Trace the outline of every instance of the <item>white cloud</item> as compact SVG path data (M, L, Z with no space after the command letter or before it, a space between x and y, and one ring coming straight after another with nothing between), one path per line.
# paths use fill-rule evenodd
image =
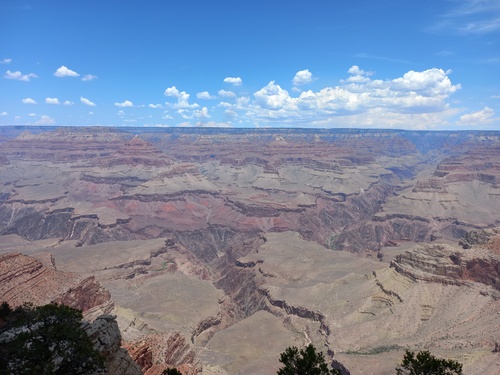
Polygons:
M98 78L97 76L90 74L88 74L82 77L82 81L90 81L94 80Z
M59 105L60 103L58 99L59 98L51 98L47 97L45 100L46 105L47 104L50 104Z
M365 71L361 69L357 65L353 65L348 71L348 72L351 76L347 79L348 82L352 82L356 83L367 82L371 80L368 77L374 74L373 72Z
M500 6L498 0L463 0L450 3L454 6L443 8L448 10L447 13L441 15L437 22L426 30L433 32L448 32L465 35L476 34L483 34L492 33L500 30Z
M229 128L232 126L231 125L227 123L220 123L212 121L208 122L203 122L199 121L199 122L193 124L189 122L184 122L177 124L177 127L212 127Z
M34 123L36 125L54 125L56 120L47 115L42 115L39 120Z
M198 99L202 99L207 100L216 99L216 97L215 96L211 96L208 91L203 91L205 92L201 92L197 93L197 97Z
M359 68L359 66L355 65L353 65L348 71L349 74L354 75L372 75L372 73L371 72L367 72Z
M265 108L273 109L277 109L283 107L286 103L291 101L291 99L288 92L280 87L280 86L275 84L275 81L271 81L267 86L258 91L253 94L256 99L258 104Z
M125 116L125 112L123 110L119 110L117 113L118 116Z
M218 93L220 96L225 97L236 97L236 94L234 92L225 90L219 90Z
M30 81L31 78L37 78L37 75L33 73L25 74L23 74L19 71L17 71L13 72L9 70L4 74L4 78L9 79L18 80L27 82Z
M292 81L293 85L301 85L311 83L313 79L312 74L308 69L298 71Z
M125 102L119 103L114 103L115 106L120 107L132 107L134 106L132 102L128 100L123 101Z
M22 103L27 104L37 104L37 102L31 98L27 97L29 98L26 98L22 99Z
M207 107L203 107L202 109L194 111L194 116L198 118L208 118L212 117L208 114L208 110Z
M189 101L190 95L188 94L184 91L181 92L174 86L167 88L164 93L165 96L178 98L177 99L177 103L176 104L166 103L166 104L176 108L196 108L200 106L196 103L190 104Z
M156 109L157 108L162 108L164 107L160 104L148 104L148 107Z
M238 116L237 112L233 111L235 110L230 109L226 109L224 112L225 115L232 117L236 117Z
M178 98L180 94L179 90L175 87L177 86L173 86L168 88L164 91L164 94L165 96L174 97Z
M193 116L192 115L188 113L186 109L180 109L176 112L183 118L186 119L192 119Z
M303 91L297 96L292 96L272 80L268 85L254 93L254 101L232 105L228 103L218 105L239 113L242 121L263 126L270 126L278 124L282 126L297 126L336 127L340 126L357 127L380 127L431 128L435 126L449 125L448 119L455 115L456 111L450 109L447 98L461 88L459 84L453 86L445 70L434 68L419 72L409 71L401 77L390 80L376 80L369 77L373 73L364 71L358 67L353 67L349 70L352 77L362 77L354 81L342 80L338 86L324 88L318 91Z
M36 117L37 116L36 113L29 113L28 116L31 117Z
M242 83L242 79L239 77L226 77L224 80L225 83L230 83L236 86L240 86Z
M0 116L7 116L8 114L8 113L4 111L0 113Z
M59 77L77 77L81 75L65 66L60 66L62 67L58 68L54 74L54 76Z
M8 64L12 62L12 59L8 58L4 58L4 59L0 61L0 64Z
M495 120L494 116L495 114L494 110L488 107L484 107L482 110L475 112L467 114L462 115L457 123L461 125L478 125L478 126L490 123Z
M67 106L71 106L74 105L74 102L67 100L66 99L63 103L63 105Z
M96 104L92 102L88 99L83 97L80 97L80 102L88 106L96 106Z

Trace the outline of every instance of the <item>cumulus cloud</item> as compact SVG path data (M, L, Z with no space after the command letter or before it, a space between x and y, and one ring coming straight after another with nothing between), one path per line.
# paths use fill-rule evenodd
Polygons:
M359 68L359 67L360 66L354 65L349 68L348 73L352 75L372 75L372 73L371 72L367 72Z
M97 76L90 74L88 74L82 77L82 81L87 82L85 81L90 81L94 80L98 78Z
M226 128L230 128L231 126L230 124L226 123L221 123L212 121L208 122L205 122L199 121L193 124L189 122L183 122L176 125L179 127L209 127L214 128L212 127Z
M12 62L12 59L8 58L4 58L4 59L0 61L0 64L8 64Z
M54 74L54 76L59 77L77 77L81 75L63 65L59 68L58 68Z
M495 113L494 110L488 107L484 107L482 110L475 112L467 114L462 115L459 119L458 124L463 125L478 125L478 126L490 123L494 121L494 117Z
M258 104L265 108L272 109L276 109L284 107L287 102L291 102L292 100L288 92L280 87L280 86L275 84L275 81L271 81L267 86L258 91L253 94L256 99Z
M66 99L63 103L63 105L67 106L71 106L74 105L74 102L67 100Z
M9 79L18 80L27 82L30 81L31 78L37 78L37 75L33 73L25 74L23 74L19 71L11 72L13 71L7 70L5 74L4 73L4 78Z
M174 97L178 98L180 96L180 92L179 91L176 87L177 86L171 86L164 91L164 95L170 97Z
M162 108L163 106L160 104L148 104L149 109L150 108L154 108L154 109L158 108Z
M295 75L292 81L293 85L301 85L311 83L313 79L312 73L307 69L299 71L295 74Z
M174 86L167 88L164 93L164 96L177 98L177 102L176 104L166 103L176 108L196 108L200 106L196 103L190 104L189 101L190 95L188 94L184 91L180 91L175 87L177 86Z
M250 103L228 104L225 108L241 113L247 122L257 123L262 126L277 124L285 126L307 126L330 127L334 126L367 127L418 127L421 123L425 123L426 128L446 124L446 119L454 115L450 110L447 98L461 88L459 84L453 85L447 74L451 72L436 68L419 72L410 71L400 77L390 80L371 79L372 72L366 72L356 66L349 69L350 77L360 77L353 80L342 80L340 86L326 87L318 91L303 91L295 97L273 81L253 94L254 98Z
M346 80L349 82L367 82L371 80L368 77L374 74L373 72L365 71L361 69L357 65L353 65L348 71L348 72L351 76Z
M88 99L83 97L80 97L80 101L81 103L86 105L89 106L95 106L97 105Z
M236 86L240 86L242 83L242 79L239 77L226 77L224 80L225 83L230 83Z
M34 123L36 125L54 125L56 120L47 115L43 115L41 116L40 116L39 120Z
M51 98L47 97L45 100L46 105L47 104L50 104L59 105L60 103L58 99L59 98Z
M194 116L198 118L208 118L212 117L208 114L208 109L207 107L203 107L202 109L194 111Z
M132 107L134 106L132 102L128 100L123 101L125 102L119 103L118 102L114 103L115 106L120 107Z
M0 113L0 116L7 116L8 114L8 113L4 111Z
M28 116L31 117L36 117L36 113L29 113Z
M26 98L22 99L22 103L27 104L37 104L37 102L31 98L27 97L29 98Z
M191 119L193 118L192 114L191 114L185 109L180 109L176 112L184 119Z
M211 95L210 95L208 91L203 91L205 92L201 92L197 93L197 97L198 99L202 99L207 100L216 99L216 97Z
M223 97L236 97L236 94L234 92L225 90L224 91L223 89L218 91L218 94Z
M220 90L216 95L222 99L212 110L189 103L189 94L172 86L165 90L165 96L177 99L176 103L166 103L165 108L176 109L170 112L175 116L191 123L216 116L211 111L218 111L228 122L245 126L336 127L372 127L431 129L452 125L451 120L456 118L460 110L450 107L449 97L461 89L460 84L453 83L450 79L451 71L435 68L419 71L410 70L404 74L388 79L376 79L375 73L354 65L347 69L345 79L339 81L338 85L324 87L318 90L302 90L300 85L294 85L290 92L275 81L271 81L265 86L254 92L252 96L238 96L233 91ZM304 70L297 73L295 83L303 83L315 78ZM213 98L209 92L199 92L196 98L203 99ZM494 115L487 117L491 110L486 110L482 117L485 122ZM465 123L472 118L465 115L460 120ZM171 115L165 112L165 119L172 120ZM475 117L480 118L479 112Z

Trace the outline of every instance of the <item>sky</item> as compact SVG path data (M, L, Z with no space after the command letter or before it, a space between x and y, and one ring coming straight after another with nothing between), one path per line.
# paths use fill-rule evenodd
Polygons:
M99 0L0 0L0 125L121 126L208 126L217 127L390 128L424 130L500 130L500 0L309 0L181 0L177 1Z

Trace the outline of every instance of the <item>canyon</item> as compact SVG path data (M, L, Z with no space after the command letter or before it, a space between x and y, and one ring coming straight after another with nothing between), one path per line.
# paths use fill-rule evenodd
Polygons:
M300 347L311 343L324 352L333 366L351 374L392 374L406 349L423 350L464 363L464 374L499 374L500 356L493 351L500 340L500 161L500 131L443 132L390 130L328 129L276 129L17 127L0 127L0 300L16 306L28 301L37 304L57 302L81 309L97 342L106 342L109 374L160 374L168 367L176 367L184 374L275 374L280 365L279 354L291 345Z

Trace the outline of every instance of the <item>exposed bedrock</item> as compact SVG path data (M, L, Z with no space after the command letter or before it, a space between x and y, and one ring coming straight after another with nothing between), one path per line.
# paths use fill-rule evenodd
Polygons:
M264 307L262 296L258 293L254 270L246 270L236 265L237 259L257 250L259 246L265 242L265 239L258 230L244 231L239 231L233 228L212 225L204 230L177 232L173 234L178 242L205 264L209 265L213 270L214 285L218 288L224 290L230 299L223 304L230 306L229 313L233 321L247 317ZM197 334L201 333L200 329Z
M20 206L14 209L8 206L4 206L0 207L0 234L16 234L30 241L52 238L64 240L78 240L80 243L93 244L112 241L119 241L136 239L139 237L128 230L125 225L128 221L119 219L115 224L107 225L101 225L97 215L93 214L85 215L73 215L73 208L69 207L64 209L52 210L43 209L39 210L34 206Z
M142 369L143 374L148 375L160 375L167 367L181 367L184 375L193 375L201 372L201 364L195 353L194 349L188 340L179 332L170 332L172 333L155 334L147 336L127 344L126 347L132 358Z
M302 306L294 306L290 304L286 301L273 298L270 293L266 289L259 289L259 293L263 295L268 303L272 306L282 310L288 315L292 315L315 322L318 322L320 326L320 332L326 337L330 335L330 329L326 321L325 316L321 312L312 310ZM267 309L272 313L276 313L273 308L268 306Z
M391 265L396 271L413 279L442 283L448 285L465 285L469 282L478 282L500 290L500 256L479 249L467 250L460 249L446 244L429 245L422 246L397 256L391 261ZM500 293L496 293L496 298L500 298Z
M210 225L204 229L192 231L176 231L170 235L174 235L178 243L189 249L194 255L205 263L218 262L222 260L218 258L224 257L228 262L233 263L238 258L247 255L250 251L254 251L265 239L260 235L260 230L240 231L230 226L214 225ZM164 231L163 235L168 234Z
M142 374L141 367L137 364L133 360L125 349L121 347L122 341L122 337L116 320L116 316L110 315L101 315L91 322L84 322L83 327L89 336L95 348L105 357L106 375L137 375Z
M74 273L64 272L46 267L37 259L17 253L8 253L0 256L0 301L5 301L14 306L29 302L39 305L55 302L62 303L71 307L86 311L92 308L110 301L110 293L97 282L93 276L84 276Z
M114 316L102 314L111 308L110 293L97 282L94 276L83 276L79 274L59 271L54 268L53 259L49 259L50 264L48 268L37 259L17 253L8 253L0 256L0 302L4 301L15 307L27 302L37 305L43 305L54 302L63 304L83 311L85 319L83 327L89 335L96 349L104 356L107 370L106 374L113 375L141 375L140 369L132 360L126 351L121 348L121 334Z
M395 241L401 240L410 241L421 242L430 240L433 230L428 220L420 218L396 217L391 219L385 220L368 221L343 232L337 236L331 238L330 246L332 249L341 250L347 250L355 252L372 251L378 251L381 247L390 245Z

